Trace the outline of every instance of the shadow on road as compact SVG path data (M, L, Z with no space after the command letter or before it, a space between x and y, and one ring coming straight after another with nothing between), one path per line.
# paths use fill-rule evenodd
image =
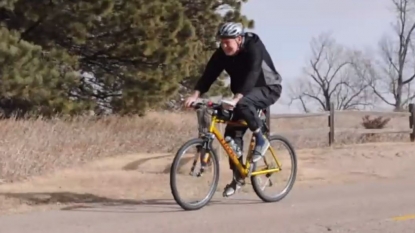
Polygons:
M41 205L64 205L60 210L69 211L105 212L139 213L158 213L175 212L184 211L176 203L173 199L150 199L144 200L120 199L110 198L87 193L59 192L33 192L31 193L0 193L0 196L17 199L22 203L32 206ZM216 205L235 205L258 204L263 203L259 200L245 199L231 198L229 199L220 199L222 200L212 199L210 202L205 208Z
M133 161L125 165L122 169L127 171L136 170L142 165L147 162L153 160L166 158L171 157L173 156L169 154L165 155L157 156L147 158L143 158L135 161Z
M167 158L169 158L173 159L173 156L169 154L170 155L164 155L141 159L130 162L121 168L126 171L140 170L140 167L144 165L146 163L150 161L155 160ZM154 172L148 172L148 171L145 173L160 174L170 174L171 163L167 163L162 170ZM190 157L180 158L182 159L179 165L179 170L185 165L189 164L194 160L193 155ZM190 167L187 169L190 170Z

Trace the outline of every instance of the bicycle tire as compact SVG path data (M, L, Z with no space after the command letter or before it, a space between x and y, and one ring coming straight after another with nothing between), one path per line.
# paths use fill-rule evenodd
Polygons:
M177 191L176 171L179 165L179 162L185 151L191 146L203 145L206 141L200 138L195 138L188 141L181 146L177 152L173 160L170 170L170 184L171 192L177 204L183 209L187 211L196 210L200 209L209 203L216 191L218 185L219 179L219 164L218 157L215 150L209 148L209 152L211 156L212 165L215 167L213 173L214 171L214 180L206 197L202 201L197 204L188 203L181 199L178 190Z
M288 180L288 184L284 189L284 190L275 196L271 197L267 195L261 190L260 185L258 181L255 176L251 176L250 178L252 186L256 194L262 201L267 202L277 202L281 200L287 196L290 192L292 189L296 179L297 173L297 156L293 146L292 145L287 138L284 137L280 135L272 135L267 139L271 142L272 141L279 141L283 142L288 149L290 153L290 155L292 162L292 169L289 181ZM252 164L253 168L254 172L256 168L256 164Z

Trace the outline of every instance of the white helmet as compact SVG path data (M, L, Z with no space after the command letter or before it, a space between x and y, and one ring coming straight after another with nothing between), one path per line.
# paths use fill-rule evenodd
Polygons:
M238 36L242 35L244 32L244 28L242 24L240 23L230 22L226 22L228 23L224 23L219 29L217 33L217 36L220 38L235 38Z

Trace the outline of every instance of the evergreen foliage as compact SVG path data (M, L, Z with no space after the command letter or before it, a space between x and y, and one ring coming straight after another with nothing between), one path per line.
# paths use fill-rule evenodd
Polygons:
M200 76L209 57L216 47L215 32L222 21L239 20L252 27L253 23L240 14L241 1L231 0L222 1L212 0L80 0L0 0L0 61L2 65L0 76L0 108L8 115L19 112L44 115L65 114L77 114L93 109L103 108L118 114L144 114L147 109L163 107L165 103L193 85ZM212 94L226 93L227 89L217 81L212 89ZM217 10L224 10L228 13L221 17Z

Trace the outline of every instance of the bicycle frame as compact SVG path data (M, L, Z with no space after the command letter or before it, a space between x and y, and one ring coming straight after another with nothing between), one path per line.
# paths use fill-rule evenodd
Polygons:
M242 178L244 178L250 175L251 176L266 174L277 172L281 170L281 164L278 160L275 152L271 146L269 148L278 167L278 168L257 171L250 173L250 158L252 155L254 145L253 136L251 136L251 141L249 150L245 165L238 160L237 156L233 150L226 142L220 131L216 128L216 123L221 124L226 124L238 126L247 126L246 122L225 121L217 118L217 116L213 115L211 121L209 129L209 133L213 133L216 137L228 156L237 168L241 174ZM264 158L266 166L268 164Z

